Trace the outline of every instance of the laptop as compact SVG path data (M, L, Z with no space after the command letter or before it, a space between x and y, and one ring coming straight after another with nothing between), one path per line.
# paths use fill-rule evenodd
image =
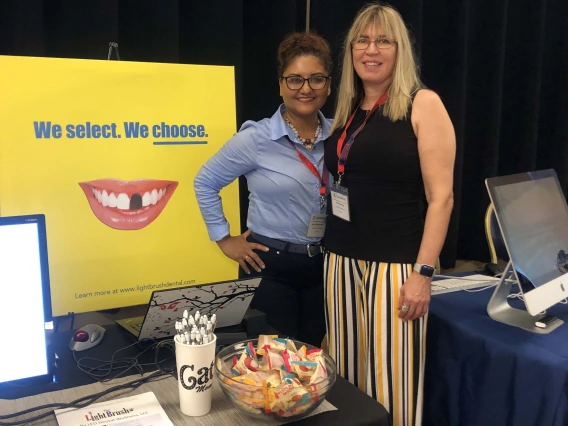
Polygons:
M175 333L175 322L183 317L183 313L186 309L191 316L197 311L209 317L216 315L216 329L226 327L240 325L256 291L261 281L261 277L249 279L226 281L200 285L153 291L149 303L145 316L119 320L115 322L134 335L138 340L147 339L161 339L173 337Z

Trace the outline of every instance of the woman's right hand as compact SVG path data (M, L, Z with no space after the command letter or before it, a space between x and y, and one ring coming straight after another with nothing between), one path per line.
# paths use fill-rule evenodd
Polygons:
M229 235L216 243L225 255L239 264L248 275L250 272L247 263L258 272L265 268L265 265L260 258L253 250L261 250L267 252L269 248L260 244L248 242L247 239L251 233L250 229L241 235L234 237Z

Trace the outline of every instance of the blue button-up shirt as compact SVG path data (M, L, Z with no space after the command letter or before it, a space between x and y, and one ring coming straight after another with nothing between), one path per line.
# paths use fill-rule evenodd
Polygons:
M311 152L306 149L293 133L282 117L285 108L283 103L272 117L257 122L249 121L245 122L237 133L209 160L202 166L193 183L198 203L211 240L218 241L229 234L229 226L222 209L220 190L242 175L246 176L250 193L247 225L253 232L290 243L305 244L319 241L319 238L308 238L307 233L311 215L323 213L320 207L320 181L299 159L296 151L284 136L288 136L295 146L318 170L321 176L323 169L324 139L328 137L331 124L319 111L322 132Z

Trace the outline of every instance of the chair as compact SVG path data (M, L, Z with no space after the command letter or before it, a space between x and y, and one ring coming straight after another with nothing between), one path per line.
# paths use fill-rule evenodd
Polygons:
M493 204L491 202L487 209L485 217L485 232L491 258L491 263L496 265L500 263L500 261L506 263L509 261L509 256L495 213Z

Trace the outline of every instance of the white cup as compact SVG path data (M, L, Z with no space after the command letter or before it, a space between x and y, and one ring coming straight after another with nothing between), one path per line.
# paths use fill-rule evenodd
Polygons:
M215 359L216 338L215 334L212 341L201 345L190 345L183 343L179 340L179 335L174 338L175 344L176 360L180 406L182 413L188 416L202 416L208 414L211 408L212 390L214 375L213 371Z

